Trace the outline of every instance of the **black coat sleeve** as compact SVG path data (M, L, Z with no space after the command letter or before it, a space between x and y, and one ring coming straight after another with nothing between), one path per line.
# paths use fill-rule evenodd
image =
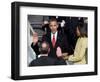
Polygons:
M65 52L69 53L69 46L68 41L66 36L64 34L62 41L62 49L63 47L62 52L65 53Z
M38 43L34 45L33 44L32 42L31 47L35 52L37 56L38 55L40 54Z
M63 42L63 52L67 52L69 54L73 53L73 51L71 47L68 42L68 38L65 36L64 35ZM71 38L71 37L70 36L70 38Z
M55 61L55 65L67 65L65 61L61 58L62 59L56 59Z

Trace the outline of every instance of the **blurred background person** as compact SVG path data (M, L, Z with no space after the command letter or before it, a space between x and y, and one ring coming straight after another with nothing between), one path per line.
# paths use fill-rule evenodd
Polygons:
M45 34L51 31L49 27L49 21L48 20L44 20L42 26L42 30L44 31L44 35Z
M27 30L28 32L27 39L28 37L27 44L27 49L28 57L27 55L28 58L27 63L28 61L28 66L29 64L32 60L36 59L36 54L32 48L30 47L32 42L32 38L30 36L31 33L30 32L32 31L34 33L36 32L32 29L32 25L31 27L29 20L27 24L28 28ZM31 31L30 30L31 28Z

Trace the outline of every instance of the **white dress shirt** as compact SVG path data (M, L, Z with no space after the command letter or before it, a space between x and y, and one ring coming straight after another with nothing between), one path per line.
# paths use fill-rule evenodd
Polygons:
M53 35L56 35L55 36L55 42L57 40L57 36L58 32L57 32L54 34L51 32L51 42L53 39Z

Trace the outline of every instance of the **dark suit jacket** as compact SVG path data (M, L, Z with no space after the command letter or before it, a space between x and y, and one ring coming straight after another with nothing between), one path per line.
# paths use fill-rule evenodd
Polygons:
M29 65L30 66L41 66L54 65L66 65L66 62L62 59L58 59L60 60L49 57L45 56L41 56L41 57L32 61Z
M48 55L50 57L57 58L56 53L57 46L58 47L60 47L63 53L65 52L69 52L69 48L68 44L67 39L64 34L63 34L59 31L57 35L57 40L55 46L55 47L54 49L51 41L51 33L50 32L45 35L42 37L42 41L45 41L49 43L50 47L50 51ZM37 44L33 46L33 42L31 45L31 46L35 52L37 56L39 53L40 55L39 48L38 44Z

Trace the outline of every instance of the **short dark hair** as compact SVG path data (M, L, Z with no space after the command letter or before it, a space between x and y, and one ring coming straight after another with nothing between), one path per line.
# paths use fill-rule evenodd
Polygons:
M58 23L57 19L55 18L51 18L49 21L49 25L50 23L50 22L54 21Z
M40 50L41 54L47 54L49 50L49 46L48 42L44 42L46 41L42 42L40 46ZM46 44L45 48L44 46L43 48L43 44Z

